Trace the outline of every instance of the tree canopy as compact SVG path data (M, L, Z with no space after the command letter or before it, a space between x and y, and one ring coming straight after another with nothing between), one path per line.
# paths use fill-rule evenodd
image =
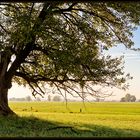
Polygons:
M108 2L47 2L43 3L0 3L0 58L0 80L5 84L4 88L11 88L13 81L19 84L28 85L32 89L34 97L37 94L45 94L45 88L52 85L52 89L60 92L65 97L66 93L69 93L75 97L75 92L78 96L83 97L83 93L92 95L93 96L97 96L96 90L92 87L95 85L110 86L121 88L126 88L126 80L131 78L129 74L124 75L122 58L113 58L110 56L104 56L102 50L110 48L120 43L124 44L129 49L133 44L132 39L132 32L140 23L140 3Z
M136 101L136 97L135 96L130 94L126 94L124 98L123 96L120 101L123 102L135 102Z

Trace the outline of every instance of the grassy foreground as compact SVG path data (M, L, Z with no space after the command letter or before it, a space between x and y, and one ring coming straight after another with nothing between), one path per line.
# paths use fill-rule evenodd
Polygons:
M86 109L83 104L79 102L69 102L67 108L65 103L61 102L9 102L10 106L20 117L7 117L9 118L0 117L0 137L140 137L140 103L111 103L107 102L97 103L85 103Z

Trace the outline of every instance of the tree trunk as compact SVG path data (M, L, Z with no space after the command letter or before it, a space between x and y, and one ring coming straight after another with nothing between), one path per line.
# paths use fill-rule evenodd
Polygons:
M2 115L6 116L15 114L10 108L8 105L8 89L12 88L11 87L11 79L8 79L6 75L8 67L10 60L10 55L6 52L0 52L0 115Z
M5 88L4 85L3 87L1 83L0 86L0 115L8 116L9 115L14 115L15 114L10 108L8 105L8 88Z

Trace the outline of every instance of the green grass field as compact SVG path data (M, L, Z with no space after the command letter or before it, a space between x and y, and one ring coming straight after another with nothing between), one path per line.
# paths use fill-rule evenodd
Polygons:
M68 102L67 108L65 102L10 102L9 104L12 109L20 116L18 117L7 117L9 118L0 117L0 136L3 137L140 137L140 103L114 103L109 102L89 103L85 103L86 108L85 109L83 103L79 102Z

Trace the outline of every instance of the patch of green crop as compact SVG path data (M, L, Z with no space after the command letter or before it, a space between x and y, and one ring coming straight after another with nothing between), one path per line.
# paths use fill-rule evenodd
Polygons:
M140 103L112 103L108 102L90 103L85 103L86 109L81 102L68 102L67 108L65 102L10 102L10 107L17 113L19 117L7 117L9 118L0 117L0 137L140 137Z

